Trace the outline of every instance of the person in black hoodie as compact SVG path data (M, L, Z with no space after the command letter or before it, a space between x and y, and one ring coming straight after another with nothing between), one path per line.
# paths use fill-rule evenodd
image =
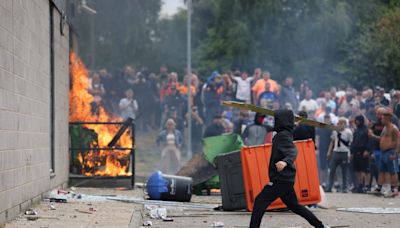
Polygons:
M353 135L353 141L350 147L351 156L353 163L353 168L356 173L357 186L355 190L358 193L363 193L365 189L364 188L364 183L367 183L367 175L369 172L369 153L367 149L368 143L369 142L368 129L365 124L364 116L360 115L355 117L356 128ZM369 188L369 186L366 187Z
M297 154L293 141L294 116L292 110L279 110L274 113L275 125L274 130L278 133L273 137L272 147L272 151L270 159L269 174L270 181L257 196L255 200L250 223L250 227L253 228L260 227L261 221L265 211L272 202L278 198L282 200L291 211L303 217L312 225L319 228L327 227L310 211L306 208L298 203L297 197L293 187L295 182L296 170L294 162L296 158Z

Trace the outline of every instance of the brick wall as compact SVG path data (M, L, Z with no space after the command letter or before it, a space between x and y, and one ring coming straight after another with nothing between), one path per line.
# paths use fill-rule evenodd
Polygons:
M49 0L0 0L0 7L0 226L7 220L11 219L34 202L40 200L42 194L52 188L66 183L68 179L68 99L69 81L68 56L69 50L68 27L66 25L64 37L60 33L60 14L54 8L54 60L55 72L54 76L55 96L55 122L54 139L55 169L53 175L50 174L50 43Z

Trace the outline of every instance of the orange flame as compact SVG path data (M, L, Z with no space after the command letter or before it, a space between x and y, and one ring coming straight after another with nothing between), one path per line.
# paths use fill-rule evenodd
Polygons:
M76 121L83 122L123 122L123 119L118 117L114 117L107 113L103 106L100 105L98 115L91 113L91 104L94 100L93 95L88 92L88 90L90 83L88 71L83 63L75 53L71 52L70 57L71 87L69 95L70 108L69 115L69 119L72 123ZM78 152L77 159L81 164L82 170L82 174L89 176L97 175L102 176L117 176L132 175L128 171L130 150L83 150ZM83 124L82 127L89 129L93 129L98 135L98 143L91 143L91 148L95 147L102 148L107 148L107 146L119 129L121 125L107 124ZM115 146L118 148L129 148L133 145L129 133L125 132L120 138Z

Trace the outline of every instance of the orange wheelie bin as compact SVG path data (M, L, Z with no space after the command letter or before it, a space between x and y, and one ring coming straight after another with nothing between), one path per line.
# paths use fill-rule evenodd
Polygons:
M300 204L305 205L318 204L321 200L318 175L318 171L314 144L312 140L303 140L294 142L298 152L295 162L297 173L294 187ZM262 189L269 181L268 169L272 146L271 144L247 147L243 147L240 152L242 165L247 208L251 212L253 209L254 201L256 197ZM278 197L266 210L285 208L286 206Z

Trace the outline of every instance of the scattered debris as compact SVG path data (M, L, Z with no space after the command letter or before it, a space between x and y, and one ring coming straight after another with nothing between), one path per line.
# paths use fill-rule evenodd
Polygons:
M170 217L165 218L161 219L165 222L170 222L174 221L174 219Z
M42 216L32 215L26 215L25 217L27 220L34 221L40 218L41 219L52 219L59 220L59 218L55 217Z
M163 219L167 218L167 212L166 208L154 208L156 209L151 209L150 212L150 217L153 219Z
M70 193L70 191L66 191L59 188L57 190L57 194L59 195L64 194L62 195L66 195Z
M152 222L148 220L143 222L143 226L152 226Z
M66 203L67 201L71 201L90 202L88 203L95 202L100 202L107 201L106 197L113 196L117 196L115 195L88 195L77 193L73 191L66 191L58 189L52 189L54 190L50 191L44 200L44 202L59 202Z
M56 198L50 198L50 202L63 203L67 203L67 199L65 198L66 199Z
M55 206L52 204L49 205L49 210L56 210Z
M214 222L209 226L214 227L224 227L224 223L219 221L215 221L217 222Z
M96 212L98 210L92 207L91 208L90 206L89 211L94 212Z
M154 209L159 207L156 205L144 205L144 209L148 211L152 211L150 210Z
M38 215L38 212L31 208L27 210L26 210L24 214L27 215Z
M49 193L48 200L51 202L66 203L67 201L67 195L68 193L59 189L54 189Z
M210 209L210 210L216 207L218 205L210 204L204 204L188 203L169 201L147 200L145 200L136 198L132 198L112 197L107 197L106 199L124 202L129 203L143 204L156 205L164 206L181 207L196 209Z
M90 211L88 211L77 209L74 210L81 213L90 214L94 214Z
M354 212L364 213L377 214L400 214L400 208L378 208L370 207L367 207L363 208L337 208L337 211Z

